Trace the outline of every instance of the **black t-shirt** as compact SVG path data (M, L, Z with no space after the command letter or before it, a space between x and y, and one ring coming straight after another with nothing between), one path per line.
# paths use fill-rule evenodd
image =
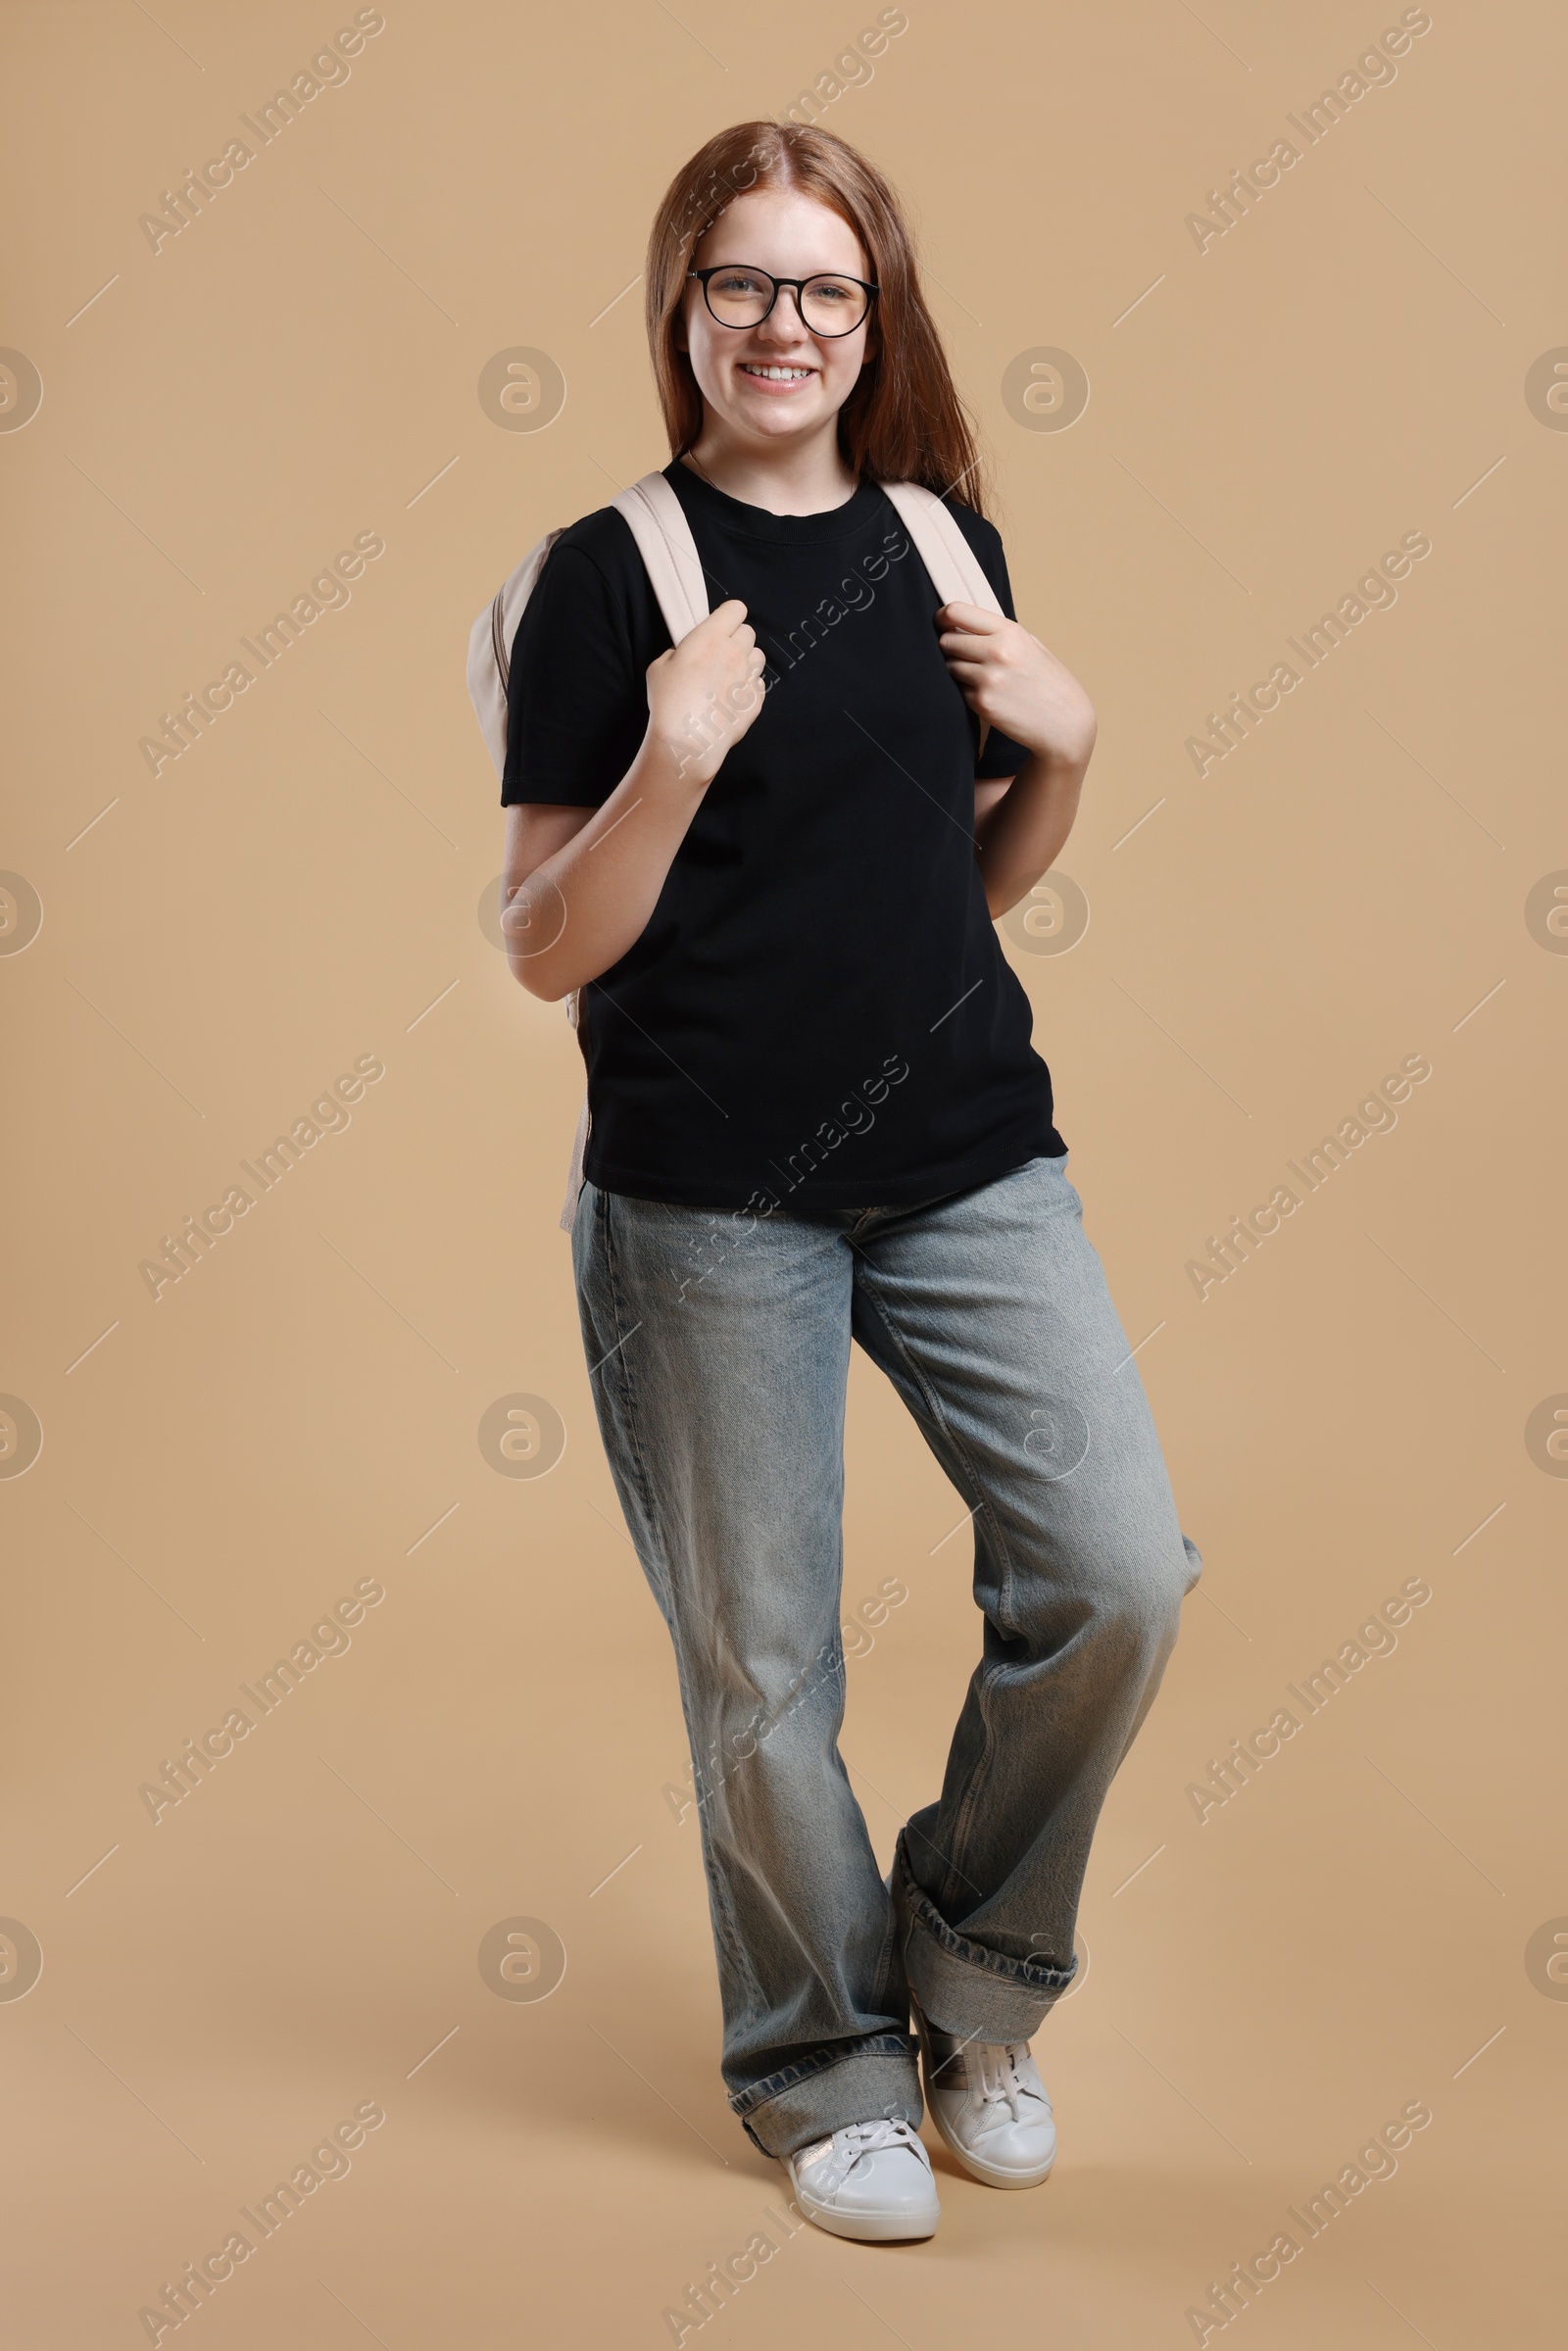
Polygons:
M779 516L722 493L676 460L664 471L690 522L712 605L739 596L767 661L765 705L709 785L641 937L581 995L592 1126L584 1172L606 1192L718 1208L908 1203L989 1181L1039 1154L1061 1155L1047 1066L1031 1047L1031 1005L1003 954L984 898L973 843L973 780L1016 773L1029 755L994 730L976 766L978 724L946 667L933 617L939 599L891 501L870 482L828 513ZM580 519L555 543L525 609L513 646L504 802L597 807L625 776L647 729L646 668L671 642L628 524L609 507ZM1000 536L992 525L950 497L948 504L1010 617L1014 613Z

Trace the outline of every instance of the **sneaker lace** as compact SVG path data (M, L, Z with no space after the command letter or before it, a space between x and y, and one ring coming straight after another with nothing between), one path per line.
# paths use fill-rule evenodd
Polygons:
M981 2099L987 2104L1006 2103L1013 2122L1022 2121L1021 2100L1033 2094L1031 2086L1022 2077L1019 2064L1030 2055L1028 2042L1003 2044L973 2043L969 2052L975 2058Z
M873 2121L848 2126L844 2133L847 2150L855 2160L861 2155L903 2144L919 2144L918 2136L908 2121L880 2118Z
M802 2167L814 2193L831 2198L843 2186L862 2157L899 2146L918 2148L923 2159L925 2150L908 2121L881 2118L841 2127L833 2133L800 2151L794 2160Z

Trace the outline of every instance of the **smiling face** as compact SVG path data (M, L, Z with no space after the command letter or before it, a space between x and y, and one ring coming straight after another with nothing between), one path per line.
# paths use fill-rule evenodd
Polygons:
M808 438L830 427L874 351L874 309L855 331L838 337L816 335L802 321L794 289L782 290L766 319L739 328L723 324L710 314L700 284L688 279L679 345L687 351L706 409L705 431L715 423L739 444L753 448ZM803 278L837 271L870 283L876 273L854 229L836 213L798 189L762 189L737 197L700 242L690 267L744 264L776 277Z

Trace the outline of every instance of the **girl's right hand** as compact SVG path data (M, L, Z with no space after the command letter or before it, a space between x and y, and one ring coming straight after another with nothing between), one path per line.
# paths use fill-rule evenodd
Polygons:
M651 735L664 747L680 778L707 786L711 781L731 746L751 727L766 699L761 677L766 664L740 599L722 602L675 647L657 658L646 670Z

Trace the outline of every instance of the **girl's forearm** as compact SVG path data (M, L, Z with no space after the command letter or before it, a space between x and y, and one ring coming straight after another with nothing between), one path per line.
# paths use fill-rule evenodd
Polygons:
M651 727L623 780L573 837L528 875L504 884L503 925L514 974L530 993L555 1002L601 975L624 955L647 927L676 853L705 796L707 780L694 781L678 755Z
M1087 750L1080 758L1072 759L1049 753L1033 753L998 803L976 821L977 857L990 912L995 919L1020 901L1053 865L1072 828L1091 753Z

